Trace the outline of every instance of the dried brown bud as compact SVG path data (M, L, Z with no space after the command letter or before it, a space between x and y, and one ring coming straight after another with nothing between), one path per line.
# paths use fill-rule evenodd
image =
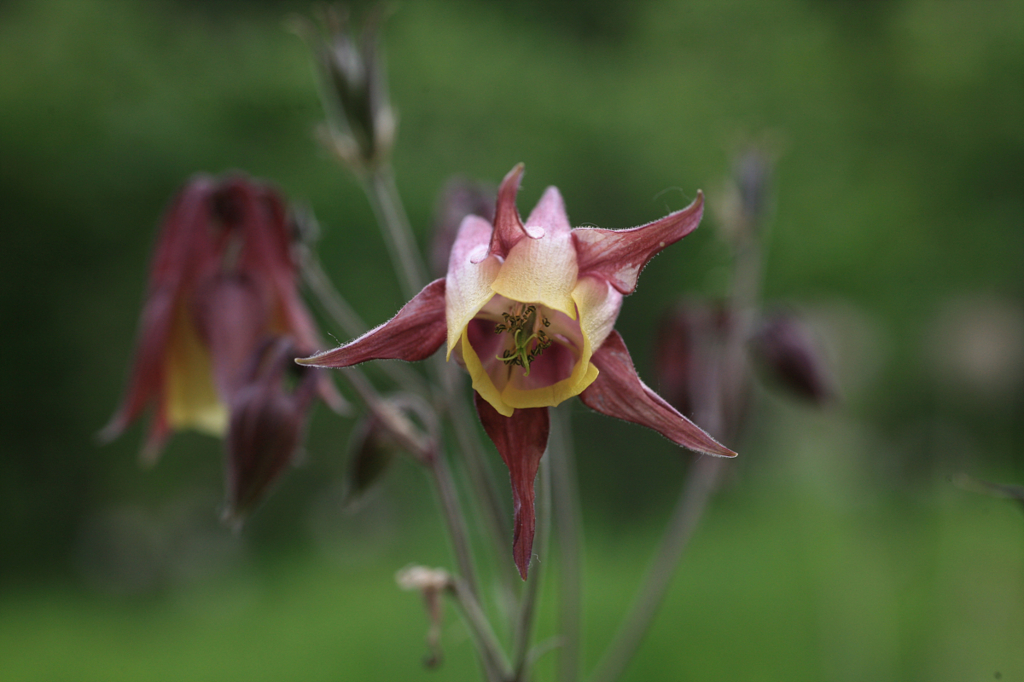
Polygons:
M442 603L442 593L452 587L452 577L442 569L432 569L422 566L410 566L399 571L396 575L396 581L403 590L420 591L423 596L430 624L426 639L430 653L424 662L427 667L437 667L442 662L443 654L440 647L440 639L443 601Z

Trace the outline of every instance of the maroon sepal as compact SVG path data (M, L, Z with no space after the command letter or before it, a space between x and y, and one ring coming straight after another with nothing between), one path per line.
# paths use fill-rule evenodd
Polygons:
M419 361L432 355L446 341L447 331L445 312L445 278L431 282L399 311L394 318L341 347L308 358L295 360L300 364L328 368L343 368L371 360L392 359Z
M499 188L494 217L494 227L489 248L489 254L505 259L512 247L526 235L525 229L518 212L515 201L525 166L520 162L504 178Z
M493 442L509 469L512 488L514 515L513 557L522 579L526 580L532 553L535 530L534 483L541 459L546 448L550 425L548 407L516 409L511 417L504 417L477 393L474 393L477 411L486 432Z
M683 238L697 227L702 217L704 200L702 192L698 191L696 199L687 207L648 224L630 229L618 230L595 228L576 228L573 233L576 242L579 276L595 274L605 277L621 294L628 295L635 290L640 272L655 255L667 246Z
M98 436L103 443L113 440L142 413L151 401L162 402L165 382L164 365L166 350L174 318L175 310L183 291L196 276L197 271L207 268L216 258L217 246L204 228L210 217L209 196L215 185L210 176L196 175L175 197L163 221L150 268L145 305L141 315L133 365L125 395L115 414ZM165 416L160 409L151 426L144 451L146 460L155 459L169 432Z
M628 351L620 335L614 330L593 356L591 362L601 371L596 380L579 396L583 403L592 409L603 414L648 427L660 433L677 444L695 451L715 456L734 457L736 453L718 443L709 435L672 407L639 379Z

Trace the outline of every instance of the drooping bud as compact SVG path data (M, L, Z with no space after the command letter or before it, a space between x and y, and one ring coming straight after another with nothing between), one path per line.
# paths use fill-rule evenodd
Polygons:
M423 399L411 394L404 394L370 405L366 415L353 436L346 483L346 502L355 502L377 482L390 466L396 453L405 452L421 463L426 463L436 456L439 440L439 425L437 415ZM425 425L425 431L414 422L412 415Z
M354 32L346 8L326 7L321 15L322 30L309 21L299 19L295 29L306 41L315 56L323 83L324 105L331 123L328 143L341 158L355 168L371 167L387 160L394 140L396 124L395 115L390 105L385 68L379 42L379 30L384 18L384 11L379 7L367 14L358 35Z
M293 360L299 355L288 339L278 338L264 344L251 358L241 386L234 394L231 403L226 457L227 501L224 518L227 523L239 524L257 505L295 457L302 442L308 410L315 396L317 385L317 370L296 365ZM294 376L294 389L289 389L289 375Z
M815 344L810 333L796 316L789 313L777 312L765 317L750 340L749 348L757 366L765 371L769 378L795 395L818 405L826 404L836 397L834 383L826 368L826 364L821 352Z
M488 184L474 182L458 176L448 181L441 193L435 212L430 260L432 272L435 277L442 277L446 275L453 244L462 222L466 216L475 215L493 223L497 192L496 188Z
M442 569L432 569L422 566L410 566L399 571L396 575L396 581L401 589L412 591L418 591L422 594L430 623L426 639L430 654L424 660L424 664L429 668L437 667L442 662L443 654L440 645L441 623L443 613L442 608L443 604L442 599L443 592L452 588L452 577Z
M772 179L774 164L774 155L767 150L764 145L751 145L735 156L733 161L731 175L717 196L714 206L718 225L727 241L735 244L751 236L768 221L772 206Z

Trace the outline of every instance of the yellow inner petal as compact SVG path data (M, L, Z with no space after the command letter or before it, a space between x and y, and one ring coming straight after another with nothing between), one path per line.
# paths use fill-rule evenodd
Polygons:
M527 389L518 388L511 382L499 389L481 362L477 353L470 343L468 328L463 329L460 339L460 351L467 370L471 374L473 388L502 415L508 417L517 409L555 406L585 390L598 376L599 370L590 363L593 350L586 326L581 326L583 346L569 376L551 385ZM524 368L516 368L512 370L522 372Z
M181 429L190 428L216 436L222 436L227 432L228 412L214 385L209 352L200 341L186 305L180 304L177 309L168 345L165 363L167 399L166 405L168 422L172 428Z

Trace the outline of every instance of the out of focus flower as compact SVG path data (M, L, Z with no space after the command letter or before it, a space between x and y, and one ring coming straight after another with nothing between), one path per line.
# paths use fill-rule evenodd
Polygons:
M751 145L734 157L731 177L717 195L719 199L712 205L718 219L718 225L727 241L735 245L741 243L755 234L770 217L772 206L772 179L775 160L773 154L764 146Z
M320 367L344 367L375 359L420 360L430 356L447 340L447 352L471 374L479 417L510 471L515 515L513 557L524 579L531 558L534 533L534 480L549 437L549 408L578 395L585 404L598 412L650 427L683 447L718 456L734 456L640 381L621 336L613 330L624 296L634 291L641 270L661 249L683 238L698 226L703 206L702 194L688 207L650 224L627 230L571 228L559 191L550 186L524 224L514 204L523 169L520 163L505 178L500 186L493 223L473 214L464 219L453 246L446 277L430 283L390 321L345 345L301 362Z
M241 175L220 180L203 175L192 178L173 201L162 226L150 272L149 283L139 329L134 362L123 402L101 435L107 439L116 437L150 405L156 410L143 451L144 461L155 462L169 433L178 429L194 429L218 436L226 435L230 413L240 391L247 390L254 376L248 368L267 337L289 337L296 348L308 349L319 346L314 325L298 294L296 267L291 257L289 229L283 202L275 189ZM345 405L325 374L316 379L316 392L336 410Z
M835 397L834 383L826 368L826 364L810 333L795 315L777 312L764 317L750 340L749 348L758 366L763 369L773 381L795 395L818 405L826 404Z
M295 27L314 53L321 74L326 107L332 122L329 144L347 163L358 168L376 165L388 159L394 141L396 125L395 115L390 105L386 74L379 44L379 29L384 17L384 11L379 7L366 15L360 34L354 35L347 10L342 7L326 7L321 15L326 34L311 22L299 19Z

